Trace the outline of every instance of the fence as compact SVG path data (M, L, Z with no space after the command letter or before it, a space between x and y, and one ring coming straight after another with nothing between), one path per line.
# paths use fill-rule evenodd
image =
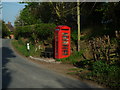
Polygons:
M109 35L106 36L105 34L103 37L93 38L93 39L89 41L89 43L93 57L93 58L95 61L98 60L105 60L109 63L111 63L113 61L120 60L120 31L115 31L116 37L113 44L112 42L111 44L111 39Z

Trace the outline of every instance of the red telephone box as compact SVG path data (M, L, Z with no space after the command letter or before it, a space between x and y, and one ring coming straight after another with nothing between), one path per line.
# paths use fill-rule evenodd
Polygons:
M61 25L62 26L57 26L55 30L54 36L55 42L55 46L54 49L55 47L54 51L55 49L54 54L55 58L59 59L67 57L71 56L70 55L70 27Z

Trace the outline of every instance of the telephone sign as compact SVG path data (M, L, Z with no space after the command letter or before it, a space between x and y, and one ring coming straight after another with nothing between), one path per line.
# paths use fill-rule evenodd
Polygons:
M54 37L55 42L55 46L54 49L55 47L54 51L54 55L56 59L60 59L63 58L71 56L70 55L70 27L61 25L62 26L57 26L55 30Z

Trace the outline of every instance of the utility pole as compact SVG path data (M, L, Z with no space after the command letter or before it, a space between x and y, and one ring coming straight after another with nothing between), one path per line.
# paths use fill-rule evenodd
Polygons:
M77 19L78 31L78 51L80 51L80 4L79 0L77 0Z

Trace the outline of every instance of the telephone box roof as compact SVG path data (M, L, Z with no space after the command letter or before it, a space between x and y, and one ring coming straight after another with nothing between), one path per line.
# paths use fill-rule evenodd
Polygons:
M69 29L71 28L65 25L60 25L55 28L65 29Z

